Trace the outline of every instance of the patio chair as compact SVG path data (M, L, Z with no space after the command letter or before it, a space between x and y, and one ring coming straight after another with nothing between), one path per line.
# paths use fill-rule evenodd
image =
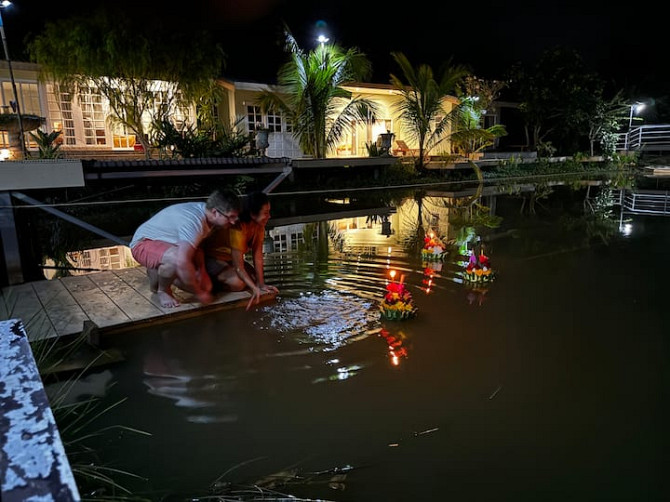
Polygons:
M403 140L396 140L397 148L392 150L393 155L400 156L414 156L418 155L418 149L410 149L407 145Z

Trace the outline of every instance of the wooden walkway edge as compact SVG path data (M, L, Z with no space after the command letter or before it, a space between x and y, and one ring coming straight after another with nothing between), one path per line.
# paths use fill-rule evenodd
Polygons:
M180 290L175 291L182 305L175 308L163 308L149 289L148 280L144 266L21 284L3 288L0 297L0 319L21 319L30 342L40 339L78 335L84 330L85 323L93 322L101 334L125 331L144 325L183 319L213 311L246 306L250 296L248 291L220 293L210 305L204 306L187 293ZM263 295L261 301L274 299L273 295Z

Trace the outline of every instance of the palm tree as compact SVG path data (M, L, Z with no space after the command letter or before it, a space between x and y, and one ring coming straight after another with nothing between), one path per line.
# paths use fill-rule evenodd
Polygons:
M392 56L401 69L404 80L391 73L391 83L400 94L402 98L397 105L397 110L406 133L410 135L418 144L419 154L414 166L419 170L423 170L425 163L425 157L431 150L445 141L449 137L446 133L450 130L450 124L456 120L458 109L458 105L450 110L445 109L445 98L455 94L463 80L469 73L465 67L458 65L452 66L449 60L441 76L437 81L431 67L424 64L414 68L403 53L391 52Z
M38 145L39 153L39 158L44 159L53 159L60 158L61 154L59 150L62 144L63 143L58 141L63 131L58 131L54 130L50 133L46 133L37 128L36 133L29 132L29 134Z
M277 110L282 112L293 127L293 135L298 141L303 152L312 155L316 158L325 158L326 154L337 146L346 132L352 128L356 121L374 120L375 108L373 103L363 98L352 98L352 93L341 87L346 83L363 80L369 76L371 68L369 60L355 48L346 50L334 44L321 44L315 49L307 53L300 49L291 33L286 29L286 49L291 55L290 61L284 64L278 72L278 82L282 88L280 93L267 91L262 94L259 101L261 107L267 110Z
M474 153L478 153L488 147L494 145L497 138L507 134L505 126L500 124L496 124L488 128L481 128L482 107L478 105L477 96L468 96L463 98L459 107L454 129L450 136L452 146L458 148L459 153L463 155L469 161Z

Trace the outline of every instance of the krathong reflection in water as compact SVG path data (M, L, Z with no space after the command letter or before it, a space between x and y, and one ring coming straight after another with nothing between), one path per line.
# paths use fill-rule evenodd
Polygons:
M439 272L442 270L443 264L441 261L432 261L428 262L422 262L423 272L423 277L422 281L423 287L419 287L427 294L430 294L433 290L434 283L436 278L440 276Z
M380 337L384 339L388 347L390 363L394 366L399 366L402 358L403 359L408 357L408 351L406 343L407 336L401 331L399 331L393 335L388 329L382 329L379 334Z

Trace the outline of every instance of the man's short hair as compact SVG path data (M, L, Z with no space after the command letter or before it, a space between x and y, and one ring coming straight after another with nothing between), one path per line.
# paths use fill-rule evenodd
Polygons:
M209 196L206 202L206 209L215 209L222 214L226 214L232 211L239 212L241 206L239 197L231 190L225 189L221 190L217 189Z

